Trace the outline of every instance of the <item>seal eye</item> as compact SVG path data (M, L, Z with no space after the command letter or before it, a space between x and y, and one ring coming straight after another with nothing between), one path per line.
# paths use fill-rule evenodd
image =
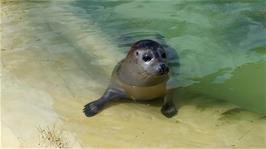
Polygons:
M143 61L147 62L151 60L152 58L152 56L146 54L142 57Z
M166 53L164 53L160 56L162 56L162 58L166 58Z
M139 55L138 51L137 50L136 55Z

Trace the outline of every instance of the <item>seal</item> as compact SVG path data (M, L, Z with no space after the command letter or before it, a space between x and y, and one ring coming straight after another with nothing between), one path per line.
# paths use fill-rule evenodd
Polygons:
M151 100L155 99L164 98L163 103L161 110L162 114L169 118L175 115L177 112L175 105L173 101L172 95L167 89L167 82L169 78L168 71L169 73L169 66L167 65L166 52L164 48L157 42L152 40L140 40L132 45L126 57L117 64L113 70L111 80L108 87L102 96L98 99L89 103L84 107L83 111L86 116L90 117L95 115L101 111L108 103L115 101L129 99L137 101L146 100Z

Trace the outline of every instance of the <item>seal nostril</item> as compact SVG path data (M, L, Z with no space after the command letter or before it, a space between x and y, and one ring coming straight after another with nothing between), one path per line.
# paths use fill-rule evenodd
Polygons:
M165 64L161 64L161 66L164 70L165 66L166 68Z
M167 67L165 64L160 64L159 71L160 74L168 73L169 71L168 65Z
M165 64L162 64L160 65L161 69L165 70L167 68Z
M169 69L167 65L163 64L160 64L157 68L157 72L161 75L168 73Z
M170 72L169 71L169 67L166 67L165 70L166 73Z

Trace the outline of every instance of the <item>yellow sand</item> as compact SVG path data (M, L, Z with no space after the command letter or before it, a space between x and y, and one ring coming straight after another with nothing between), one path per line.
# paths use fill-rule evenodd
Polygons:
M83 105L97 98L103 93L108 81L113 66L122 55L115 57L115 45L105 39L102 32L97 27L80 21L70 12L66 12L65 18L59 19L56 15L60 14L61 8L55 8L50 2L32 3L5 2L2 6L2 27L1 31L2 37L1 54L2 68L1 113L2 147L58 147L56 143L49 141L47 133L52 132L51 136L60 140L67 147L136 147L156 147L160 148L173 147L247 147L252 148L265 147L265 119L262 115L241 110L235 106L180 88L176 94L176 100L180 106L178 115L170 119L165 118L160 112L160 102L146 103L123 103L114 105L92 118L86 118L82 112ZM80 23L97 30L96 34L82 32L75 26ZM105 47L113 47L113 51L101 50ZM69 23L64 25L65 19L69 19ZM41 14L49 16L41 18ZM105 61L98 61L99 57ZM59 22L64 26L60 28Z

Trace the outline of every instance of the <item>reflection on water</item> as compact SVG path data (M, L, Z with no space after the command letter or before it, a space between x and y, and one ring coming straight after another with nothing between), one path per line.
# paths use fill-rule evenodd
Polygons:
M104 32L107 38L120 45L120 51L125 53L130 45L137 40L147 38L154 39L172 47L179 56L179 60L180 65L174 65L172 69L177 72L172 79L172 86L179 87L183 87L198 84L197 91L219 98L223 98L242 106L257 111L264 112L265 92L265 67L259 67L259 69L250 68L242 72L248 72L248 76L244 78L237 78L235 73L245 65L260 63L261 66L265 66L265 46L266 32L265 28L266 18L266 13L264 7L264 1L257 0L251 1L166 1L116 1L112 2L108 1L81 1L75 3L76 6L85 10L86 15L85 19L93 20ZM218 85L225 90L230 90L230 92L217 92L213 93L206 91L210 88L214 88ZM206 83L202 83L205 77L214 74L218 74L213 78ZM248 81L253 80L258 83L251 87ZM257 90L255 96L251 96L253 90ZM241 88L243 92L234 92ZM229 85L224 85L233 80ZM242 86L248 86L243 89Z

